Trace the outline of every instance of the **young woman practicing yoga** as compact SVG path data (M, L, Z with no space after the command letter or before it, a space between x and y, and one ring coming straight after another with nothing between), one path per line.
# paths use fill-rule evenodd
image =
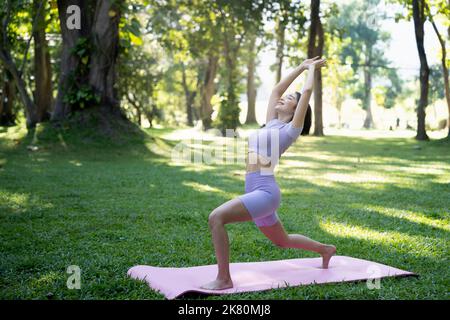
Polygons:
M219 290L233 287L229 266L229 242L225 224L253 220L262 233L276 245L282 248L297 248L316 252L322 256L322 267L327 269L331 257L336 253L336 246L323 244L298 234L287 234L280 221L276 210L280 204L280 190L273 174L273 170L281 155L298 137L302 130L306 113L313 88L315 70L326 65L326 60L316 57L305 61L277 84L272 91L269 101L266 119L266 126L249 137L248 150L246 161L245 194L226 202L212 211L209 217L209 227L211 231L218 265L218 272L216 280L200 286L205 289ZM302 94L298 93L283 95L292 82L305 70L308 70L308 76Z

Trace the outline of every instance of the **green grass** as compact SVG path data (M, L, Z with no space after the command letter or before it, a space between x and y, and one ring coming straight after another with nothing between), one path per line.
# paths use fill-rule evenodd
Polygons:
M22 127L0 128L0 299L163 299L162 295L149 289L146 284L130 279L125 275L129 267L139 264L169 267L182 267L216 263L207 222L209 212L220 204L242 193L244 189L244 166L240 164L225 165L173 164L170 160L170 150L178 141L164 138L175 130L147 129L148 135L128 139L119 144L105 140L93 140L71 131L38 130L38 151L28 151L26 147L32 140ZM449 299L450 144L440 141L420 143L411 139L329 136L323 138L303 137L284 155L275 175L282 190L282 200L279 215L288 232L303 234L323 242L336 244L339 254L371 260L418 273L420 278L383 278L380 290L369 290L364 282L305 286L245 294L202 297L208 299ZM232 262L262 261L317 256L310 252L276 247L250 222L228 225ZM68 265L78 265L81 269L81 290L69 290L66 286Z

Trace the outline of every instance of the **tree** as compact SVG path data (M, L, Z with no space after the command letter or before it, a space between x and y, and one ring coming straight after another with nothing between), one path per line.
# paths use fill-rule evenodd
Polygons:
M162 77L161 57L161 53L159 49L152 39L145 38L140 39L146 36L141 34L140 27L140 23L134 13L125 13L126 18L129 23L122 28L121 48L121 52L118 63L118 84L122 107L125 108L130 119L134 119L141 127L144 116L148 121L151 128L154 119L162 117L160 111L157 107L155 100L155 88Z
M196 6L189 7L192 12L192 23L195 23L191 30L194 30L190 35L189 41L192 55L197 59L200 67L199 71L200 81L199 91L200 93L200 117L202 122L202 126L205 131L212 127L212 118L213 110L211 100L217 89L215 81L219 68L219 54L221 46L221 38L219 21L214 9L214 2L208 1ZM195 30L200 30L196 33Z
M219 57L212 49L208 54L206 61L206 66L203 77L203 81L200 88L201 95L200 114L201 119L204 131L211 128L212 121L211 117L213 112L212 104L211 103L211 99L214 94L215 90L215 85L214 81L217 73Z
M238 102L238 96L236 90L239 84L237 65L238 67L238 55L247 31L256 25L262 24L262 15L265 2L244 2L234 1L216 0L216 10L218 17L218 22L221 29L221 39L223 46L223 54L225 61L225 67L224 71L225 81L225 86L218 116L218 125L224 136L227 128L235 130L239 124L239 116L240 110Z
M447 122L448 130L448 138L450 138L450 92L449 77L449 73L447 65L447 56L445 40L439 31L437 27L429 6L425 3L428 18L432 24L434 30L439 41L441 48L441 59L442 71L444 83L445 96L447 104L448 110L448 118ZM437 5L437 13L442 14L447 17L450 15L450 1L440 0ZM448 26L449 39L450 37L450 23Z
M256 104L256 98L257 92L255 79L256 75L255 73L256 69L256 64L257 54L258 50L256 50L256 42L257 38L255 34L251 34L253 35L249 35L248 47L247 66L247 114L245 123L248 124L252 123L256 123L256 114L255 110Z
M190 127L194 125L193 121L194 113L194 100L196 96L197 92L196 90L199 86L199 81L200 81L199 77L196 77L196 83L194 82L193 84L189 84L187 78L187 68L185 64L181 62L180 67L181 65L182 79L182 86L185 94L186 108L187 119L187 123ZM192 86L195 89L191 89Z
M390 38L389 34L381 30L379 21L384 18L384 13L380 13L377 7L379 0L372 0L361 2L353 1L346 5L342 6L339 16L333 19L333 24L338 29L342 30L342 38L345 39L341 53L341 63L350 63L355 74L354 78L346 83L352 87L351 92L354 98L359 99L362 103L362 107L366 112L363 128L373 128L374 124L371 110L373 82L378 78L384 78L389 74L383 71L389 68L387 59L385 59L385 48L383 45L387 43ZM362 73L363 81L359 81L358 73Z
M242 55L246 61L247 69L247 110L248 110L245 122L247 124L256 123L256 110L257 83L258 79L256 73L256 67L259 63L258 56L259 52L270 42L270 37L267 37L268 34L264 31L262 24L257 24L251 25L247 37L247 44L245 50Z
M22 66L19 70L18 64L14 59L12 55L11 42L14 37L10 35L8 28L12 18L13 5L12 0L7 0L6 6L3 6L0 15L2 21L0 33L0 60L7 71L10 75L17 89L20 98L25 108L26 123L27 129L33 129L38 121L36 107L29 93L28 93L25 81L23 77L23 69L24 63L23 61ZM28 43L23 60L25 62L30 41ZM21 7L19 3L14 3L14 9L17 10Z
M220 31L217 14L214 8L214 2L180 1L175 3L167 2L153 2L150 14L149 23L151 31L161 45L166 49L174 64L180 67L170 69L174 71L180 71L181 76L175 80L175 74L172 81L179 81L184 92L186 106L187 124L193 125L195 98L199 98L200 109L199 116L205 130L211 127L211 116L213 112L211 103L211 99L215 91L215 80L219 64Z
M429 78L429 74L430 72L424 46L424 24L426 19L425 10L425 0L412 0L412 9L416 41L420 62L420 96L417 109L417 116L418 118L416 140L429 140L428 136L426 132L425 123L425 115L426 117L425 109L428 104Z
M304 6L301 1L280 0L272 2L272 5L267 8L268 14L268 20L273 20L275 23L275 27L276 63L272 66L276 73L276 82L280 82L282 75L282 70L285 57L289 57L294 64L299 64L298 46L302 46L300 42L305 33L304 25L307 20L304 14L305 13ZM273 38L269 33L265 36L270 40ZM290 48L293 52L293 57L289 56L289 52Z
M396 17L396 21L403 19L409 20L413 18L416 43L420 64L419 81L420 79L420 96L417 102L417 106L416 110L417 116L417 127L416 140L429 140L428 136L426 132L425 123L425 119L426 115L425 110L428 104L429 80L430 71L427 60L424 44L424 24L427 18L425 4L426 4L425 0L393 0L390 2L396 2L402 4L407 10L407 15L397 14Z
M220 27L223 34L221 38L222 42L223 54L225 61L225 68L223 69L225 74L225 93L220 106L218 117L218 125L225 137L225 129L236 129L239 124L239 117L240 109L238 105L238 98L236 92L236 87L238 80L237 70L238 54L245 35L245 29L243 25L244 21L245 12L241 10L241 6L237 7L233 1L229 3L218 1L217 6Z
M330 88L333 103L338 112L338 128L341 128L343 123L341 113L343 104L347 96L352 93L351 79L354 79L354 73L352 68L346 64L341 62L339 55L342 49L343 44L341 39L338 36L331 34L329 38L328 51L327 55L328 57L328 66L325 79L326 85Z
M392 68L381 68L381 74L382 78L380 84L374 87L375 94L374 94L377 104L387 109L393 108L398 101L402 98L403 91L403 81L399 77L396 69Z
M445 98L445 90L441 90L444 88L444 80L442 76L442 67L437 64L430 66L430 86L429 99L429 103L432 104L438 100L441 99Z
M7 70L3 70L0 65L0 76L1 74L0 83L0 126L11 126L15 125L16 116L13 110L13 105L15 100L16 88L11 75Z
M308 47L307 56L310 58L323 55L324 41L324 33L322 24L319 16L320 10L320 0L311 0L310 26L309 30ZM323 136L322 105L322 74L320 68L314 72L316 72L314 82L314 136Z
M279 8L275 15L275 21L276 25L275 29L276 39L276 84L281 80L284 55L286 29L289 22L289 17L292 15L289 9L290 5L290 1L282 0L278 2Z
M405 19L409 21L412 15L414 25L415 35L420 64L420 70L419 74L420 84L420 95L418 101L416 110L417 114L417 127L416 140L429 140L428 136L426 132L425 123L425 119L426 115L425 110L428 104L430 70L428 63L424 46L424 24L427 18L429 19L437 36L441 46L442 54L441 58L444 78L444 86L448 92L448 75L446 76L445 68L449 73L444 58L446 56L445 43L435 23L435 15L431 14L430 6L426 0L390 0L390 2L400 3L408 10L406 15L401 14L397 14L396 20ZM443 14L446 18L449 13L450 2L443 0L437 0L435 1L430 1L431 5L437 14ZM449 127L450 125L450 106L447 92L446 97L449 110ZM450 26L447 21L448 35L450 39ZM444 22L449 20L444 18Z
M124 5L122 0L83 1L79 0L57 0L62 40L62 50L60 74L58 88L58 94L52 119L56 121L67 118L72 112L87 109L94 109L98 112L115 117L123 118L116 89L116 64L119 48L119 23ZM67 8L74 5L78 6L81 13L81 28L72 30L68 28L67 20L71 18Z
M42 122L50 119L50 114L53 100L52 87L52 76L50 60L50 56L48 48L48 43L46 37L46 32L45 30L47 25L46 16L46 6L45 1L37 0L33 0L33 12L35 19L35 27L33 31L34 47L34 66L35 88L35 100L37 111L37 121Z
M306 16L305 4L301 1L290 1L280 0L278 7L283 7L285 12L284 17L286 20L279 26L287 25L281 30L276 32L279 40L276 42L278 55L279 58L273 67L277 70L277 81L281 78L282 65L284 64L284 58L288 58L288 62L290 66L297 66L305 59L299 53L299 48L305 47L305 38L308 43L308 34L309 30L305 28L305 25L308 20ZM310 105L308 107L303 128L301 135L309 135L312 122L312 111ZM272 11L275 16L275 21L282 21L279 19L280 13L272 8ZM278 3L275 1L274 5Z

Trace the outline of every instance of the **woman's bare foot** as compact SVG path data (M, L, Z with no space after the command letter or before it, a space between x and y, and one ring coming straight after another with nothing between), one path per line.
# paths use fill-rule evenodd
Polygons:
M211 290L221 290L231 288L233 287L233 283L231 279L224 280L218 279L203 285L199 288Z
M322 263L322 268L327 270L329 262L331 258L336 252L336 247L332 245L325 245L324 251L321 254L323 260Z

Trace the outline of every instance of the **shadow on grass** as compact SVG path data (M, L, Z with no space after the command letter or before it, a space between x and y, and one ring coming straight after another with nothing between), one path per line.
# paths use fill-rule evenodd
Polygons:
M0 267L5 289L3 298L45 298L49 291L57 291L56 298L162 298L159 294L150 291L145 284L134 284L133 280L123 278L129 267L139 264L170 267L181 267L216 263L207 223L208 214L216 207L244 192L244 177L231 175L230 171L242 168L235 165L200 167L194 165L172 166L166 154L153 152L150 147L159 144L162 150L170 150L178 142L144 135L131 136L118 143L109 139L85 140L91 133L77 135L76 131L61 131L46 128L38 133L39 151L31 152L24 147L34 139L30 135L18 146L0 149L8 161L0 171L0 210L2 250ZM378 262L421 274L428 273L420 295L427 296L426 285L437 281L438 287L431 296L443 297L446 241L449 232L424 223L387 215L371 207L381 207L418 212L430 218L444 219L448 213L445 199L436 200L436 195L445 195L449 186L429 181L437 175L409 175L414 179L426 179L418 189L384 183L380 189L362 188L354 183L324 186L309 182L300 176L278 180L282 191L281 219L289 231L301 233L323 242L334 243L338 246L338 254L353 256ZM341 158L360 155L388 158L393 166L404 166L405 162L394 162L410 149L401 149L403 140L375 141L353 138L306 139L306 148L301 145L293 151L302 154L291 158L313 164L304 171L319 176L327 172L328 161L314 159L307 153L317 151ZM313 254L293 249L278 250L250 223L229 225L232 262L259 261L270 259L296 258L300 254L308 256ZM391 241L385 237L380 240L338 235L322 228L322 219L389 235L402 234L418 238L420 245ZM83 289L76 293L65 288L66 266L79 264L83 271ZM343 292L339 285L332 285L336 298L360 297L361 293ZM332 161L351 174L356 172L350 160ZM273 291L233 297L263 298L273 296ZM300 288L283 291L287 298L299 296ZM401 297L408 297L408 289L393 285ZM321 289L308 289L313 291L311 298L318 297ZM383 154L386 146L398 154ZM448 156L444 154L439 161L448 162ZM57 272L45 279L42 274ZM444 245L436 250L432 247L440 243ZM355 208L356 204L370 209ZM427 153L428 160L436 161ZM420 250L433 250L432 254ZM358 169L367 172L368 167ZM318 162L324 167L315 167ZM302 190L310 191L303 195Z

